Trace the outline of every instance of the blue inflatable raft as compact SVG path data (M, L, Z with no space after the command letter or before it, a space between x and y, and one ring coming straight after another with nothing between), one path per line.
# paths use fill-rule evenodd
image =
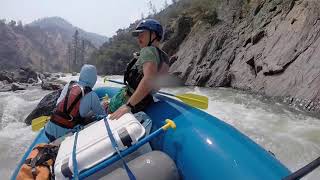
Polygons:
M146 109L145 113L152 119L152 125L151 132L155 131L164 125L164 119L171 119L176 123L177 129L174 131L169 131L160 135L151 141L150 144L153 150L158 150L166 153L176 164L181 179L190 180L209 180L216 179L231 180L235 179L256 180L278 180L283 178L292 173L270 153L233 127L211 115L198 109L189 106L181 102L171 98L156 94L155 97L159 100ZM25 159L36 144L49 142L42 129L28 149L12 175L11 179L15 179L16 175ZM111 97L120 89L118 88L103 87L95 90L100 98L107 94Z

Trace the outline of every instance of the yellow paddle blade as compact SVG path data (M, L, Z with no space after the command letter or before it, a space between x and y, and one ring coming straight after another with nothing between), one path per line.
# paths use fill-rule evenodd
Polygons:
M206 109L208 108L208 97L200 95L190 93L180 94L175 95L170 93L160 91L156 92L161 94L175 97L179 99L185 103L189 105L197 108ZM107 77L105 77L104 80L104 82L107 81L119 84L123 84L125 83L114 80L107 79Z
M40 116L40 117L33 119L31 124L32 126L32 131L37 131L41 129L43 126L44 128L44 126L50 118L50 116Z
M187 93L183 94L178 94L174 96L176 97L185 103L191 106L203 109L207 109L208 107L208 97L191 93Z

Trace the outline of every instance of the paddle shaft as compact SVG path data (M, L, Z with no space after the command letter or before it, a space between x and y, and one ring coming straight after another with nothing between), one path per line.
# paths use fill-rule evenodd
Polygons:
M180 94L173 94L165 92L159 91L156 92L165 95L171 96L179 99L184 103L190 106L202 109L207 109L208 107L208 97L200 95L190 93ZM104 81L108 80L107 81L115 83L125 85L123 84L125 83L114 80L110 80L104 79Z
M297 180L303 177L312 171L320 165L320 157L318 157L318 158L314 160L305 166L288 176L282 179L283 180Z
M177 97L173 94L161 91L157 91L157 93L158 93L170 96L175 97ZM122 82L114 80L110 80L108 79L109 82L118 83L116 84L126 85Z

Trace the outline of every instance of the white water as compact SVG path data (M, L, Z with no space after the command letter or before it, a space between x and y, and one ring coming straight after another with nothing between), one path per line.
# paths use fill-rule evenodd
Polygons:
M320 121L301 112L277 103L269 102L261 96L256 96L230 89L215 89L191 87L178 88L162 89L171 93L193 92L209 96L209 108L207 112L232 125L255 141L266 149L272 151L280 161L284 163L291 170L296 170L319 156L320 156ZM20 159L24 152L37 134L31 131L31 127L27 127L23 122L25 118L39 102L41 98L51 92L34 89L36 90L31 90L15 92L0 93L0 173L1 179L8 179L16 164ZM303 179L316 180L320 178L320 170L316 170ZM104 86L102 78L99 78L96 86ZM69 76L62 79L69 80L78 78ZM121 76L113 76L112 79L120 80ZM119 86L112 83L108 83L107 86Z

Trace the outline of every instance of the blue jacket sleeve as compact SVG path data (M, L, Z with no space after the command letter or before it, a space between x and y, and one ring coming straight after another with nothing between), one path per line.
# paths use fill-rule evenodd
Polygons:
M96 93L92 91L91 92L85 95L80 101L80 107L79 112L81 117L86 117L90 112L91 111L96 115L106 115L106 114L103 108L100 103L99 99Z

